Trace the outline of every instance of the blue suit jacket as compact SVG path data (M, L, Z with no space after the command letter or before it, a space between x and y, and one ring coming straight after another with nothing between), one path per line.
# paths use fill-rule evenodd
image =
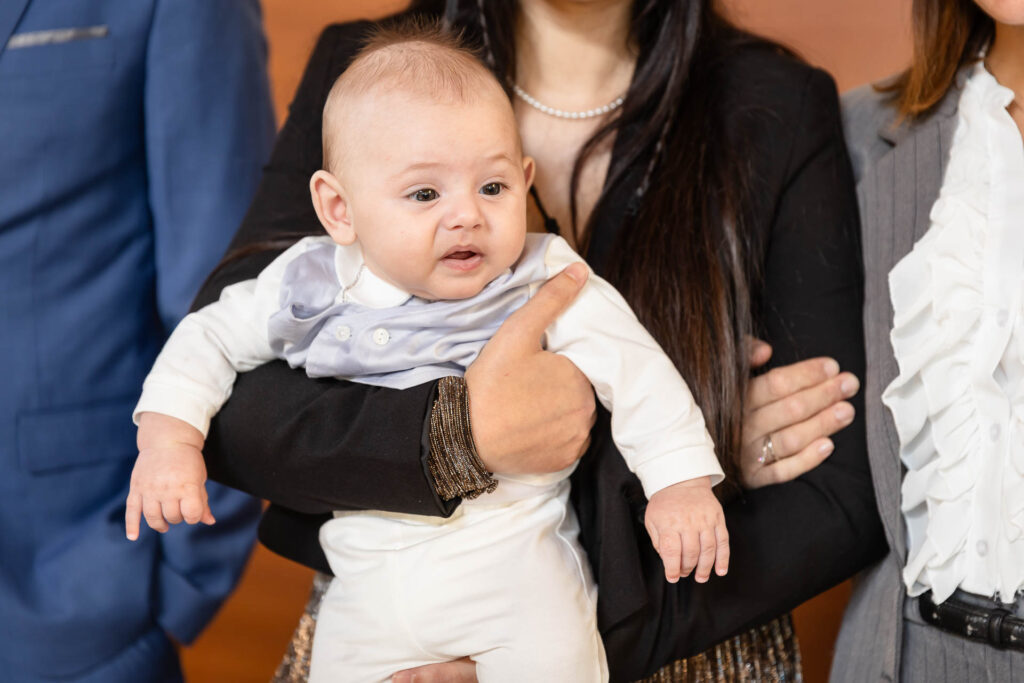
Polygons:
M184 643L193 640L234 585L251 549L259 505L245 495L210 484L211 507L219 522L213 527L177 527L164 536L149 531L136 544L124 540L124 501L136 452L131 413L146 372L173 325L184 315L199 284L224 251L247 206L272 143L273 130L260 11L257 0L1 0L0 19L0 680L19 680L12 670L52 676L82 673L160 627Z

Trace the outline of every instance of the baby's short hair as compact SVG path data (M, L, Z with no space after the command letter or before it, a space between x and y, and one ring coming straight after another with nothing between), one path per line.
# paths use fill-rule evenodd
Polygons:
M337 78L328 95L324 106L322 134L324 168L329 170L336 159L333 128L329 123L337 116L345 101L384 87L389 87L446 103L468 102L485 89L502 90L501 85L472 49L468 47L461 35L447 29L437 22L414 17L388 26L375 28L346 70Z

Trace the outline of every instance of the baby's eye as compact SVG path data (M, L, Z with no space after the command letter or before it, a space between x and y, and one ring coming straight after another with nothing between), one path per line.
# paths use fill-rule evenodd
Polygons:
M503 188L502 184L497 182L492 182L485 185L481 187L480 192L482 194L492 196L497 195L501 193Z
M432 189L419 189L411 195L413 199L418 202L429 202L438 198L438 193Z

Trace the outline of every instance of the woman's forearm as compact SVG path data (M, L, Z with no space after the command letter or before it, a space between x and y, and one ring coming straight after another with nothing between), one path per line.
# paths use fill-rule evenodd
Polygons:
M433 383L400 391L332 380L311 380L303 372L278 361L240 375L231 398L212 423L204 453L211 478L299 512L322 513L337 509L375 509L427 515L449 514L455 504L441 502L425 469L423 436L424 422L432 400Z

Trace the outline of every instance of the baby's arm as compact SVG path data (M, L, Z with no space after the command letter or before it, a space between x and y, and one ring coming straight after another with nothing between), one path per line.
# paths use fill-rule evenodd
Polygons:
M205 488L206 473L202 450L211 419L229 397L237 373L250 370L276 357L268 339L268 319L279 308L280 284L287 265L316 241L303 240L281 255L254 280L245 281L224 289L220 300L186 317L175 329L144 382L142 395L133 415L139 428L137 441L139 455L133 470L126 506L126 535L131 541L137 538L142 515L154 530L166 532L168 524L205 522L213 524L214 518L207 504Z
M611 412L612 437L630 468L639 478L649 501L645 523L653 542L665 564L666 578L672 582L696 569L696 580L707 581L713 565L720 576L727 572L729 549L722 508L710 489L724 478L702 415L683 379L673 364L638 320L619 293L608 283L592 274L579 297L546 332L547 349L566 355L591 380L599 401ZM562 239L552 239L545 258L551 274L580 259Z

